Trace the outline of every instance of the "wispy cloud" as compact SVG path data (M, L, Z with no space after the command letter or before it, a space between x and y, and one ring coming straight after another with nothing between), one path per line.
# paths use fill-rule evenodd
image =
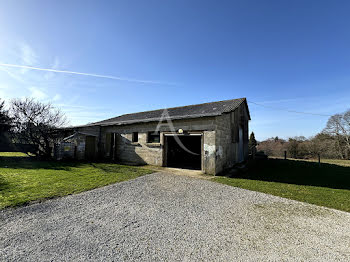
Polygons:
M24 43L23 43L19 46L21 57L21 62L24 64L29 65L33 65L37 63L37 56L33 49L28 45Z
M53 96L50 96L45 88L33 86L28 88L27 88L30 93L29 97L31 97L37 100L45 102L54 102L56 103L61 99L61 95L57 93Z
M31 97L37 100L44 100L48 98L48 95L41 89L37 87L30 87L27 89L31 92L30 97Z
M4 63L0 63L0 66L6 67L19 68L35 70L50 72L61 73L77 75L89 76L93 77L104 78L122 81L151 84L175 85L177 85L174 83L165 82L149 80L144 80L129 78L120 77L107 75L103 75L90 73L77 72L75 71L61 70L46 68L42 68L24 65L10 64Z
M21 64L28 65L32 66L37 64L38 60L37 56L33 49L27 44L25 43L21 43L19 46L19 51ZM26 68L21 68L21 73L24 74L29 70Z
M95 107L78 105L70 104L58 103L60 104L55 104L58 106L64 108L82 110L90 109L91 111L91 109L96 110L101 110L106 111L110 110L110 108L104 107Z
M50 69L58 69L60 65L60 62L58 57L56 56L54 59L54 61ZM48 80L54 77L55 75L55 73L53 72L46 72L44 76L46 80Z
M60 100L61 99L61 95L60 94L56 94L53 98L52 100L55 102Z
M311 112L299 111L287 109L288 108L276 107L268 106L264 104L258 103L251 101L250 101L247 103L257 105L261 107L263 107L269 109L281 111L285 111L286 112L299 114L306 115L310 115L317 116L328 117L332 115L328 114L324 114Z
M21 75L17 74L16 74L12 72L6 68L0 68L1 71L5 72L8 76L17 81L23 84L27 84L27 83L23 78Z
M93 122L111 117L110 112L114 111L110 108L97 106L84 106L76 104L71 104L55 103L54 105L61 109L68 117L71 121L71 124L76 125L87 124L85 123Z
M8 86L1 84L0 87L0 97L3 101L5 98L5 100L9 98L9 96L8 96L10 88Z

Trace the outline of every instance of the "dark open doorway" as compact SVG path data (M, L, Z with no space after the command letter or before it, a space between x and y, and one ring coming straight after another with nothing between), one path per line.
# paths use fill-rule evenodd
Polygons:
M89 160L90 160L94 159L95 155L95 147L96 141L95 143L96 138L93 136L86 136L85 147L85 158Z
M184 135L182 136L177 136L181 142L190 152L187 151L176 141L175 136L166 136L166 143L167 167L173 167L180 168L201 170L201 136L196 136ZM191 152L196 153L192 154Z

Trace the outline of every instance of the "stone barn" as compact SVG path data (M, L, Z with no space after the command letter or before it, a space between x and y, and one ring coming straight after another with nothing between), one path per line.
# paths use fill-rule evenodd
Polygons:
M123 163L140 165L145 164L160 166L202 170L208 174L217 174L230 167L247 159L248 155L248 125L250 116L246 98L236 99L184 106L122 115L98 122L76 127L70 129L71 135L65 139L64 143L68 141L74 145L74 157L78 159L106 159ZM63 145L69 150L67 144Z

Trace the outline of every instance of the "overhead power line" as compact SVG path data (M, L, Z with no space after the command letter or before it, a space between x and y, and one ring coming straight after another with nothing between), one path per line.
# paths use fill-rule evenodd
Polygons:
M326 117L330 117L333 115L322 114L316 113L306 112L291 110L286 109L282 108L268 106L258 103L251 101L247 101L250 103L267 108L275 110L284 111L292 113L302 114L307 115L322 116Z

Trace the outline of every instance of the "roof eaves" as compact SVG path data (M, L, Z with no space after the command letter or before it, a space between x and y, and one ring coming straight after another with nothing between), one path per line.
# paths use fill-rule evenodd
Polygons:
M102 124L100 124L101 126L120 125L125 125L139 123L156 122L161 120L161 119L162 118L149 118L147 119L143 119L124 121L120 121L110 122ZM209 117L221 115L223 113L213 113L209 114L201 114L191 115L179 116L175 116L164 118L162 119L164 121L169 120L171 121L172 120L189 119L205 117Z

